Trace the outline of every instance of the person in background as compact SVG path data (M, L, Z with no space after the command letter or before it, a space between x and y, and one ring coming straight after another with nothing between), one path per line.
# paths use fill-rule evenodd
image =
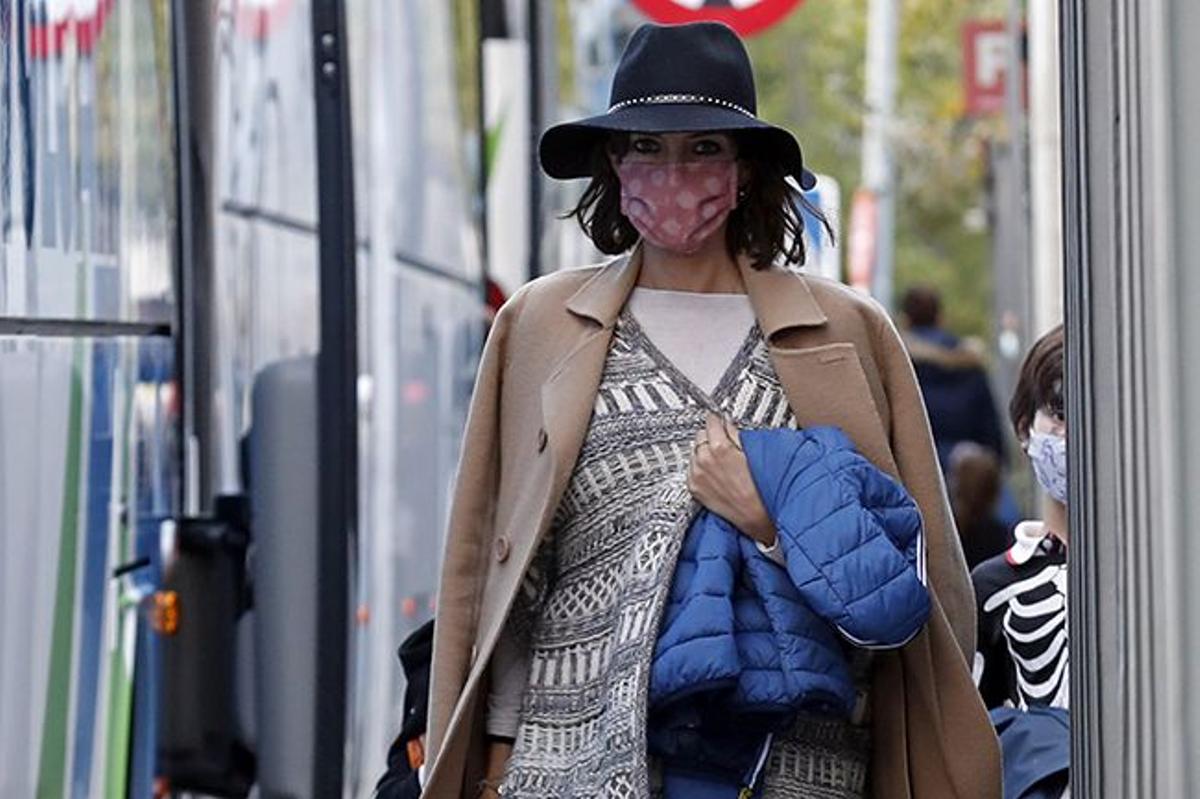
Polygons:
M1004 461L1004 445L998 414L981 355L954 335L941 327L941 296L937 289L929 286L914 286L904 294L902 309L905 325L905 340L925 401L940 462L944 470L948 469L950 452L959 442L972 441L992 451L1000 462Z
M387 757L387 769L376 786L372 799L416 799L421 796L420 773L425 763L425 736L427 723L430 668L434 623L431 619L407 637L398 650L398 657L405 675L404 714L400 730L389 749Z
M996 508L1001 489L1001 474L1000 463L993 452L975 442L965 441L956 445L949 454L947 481L951 504L968 568L973 569L982 562L1005 551L1012 542L1008 528L996 518Z
M982 563L972 573L980 622L974 672L978 686L998 731L1003 751L1006 797L1062 797L1067 789L1069 754L1069 651L1067 617L1067 425L1063 401L1064 336L1061 324L1041 338L1026 356L1010 406L1011 422L1045 495L1042 518L1017 525L1014 544L1004 553Z

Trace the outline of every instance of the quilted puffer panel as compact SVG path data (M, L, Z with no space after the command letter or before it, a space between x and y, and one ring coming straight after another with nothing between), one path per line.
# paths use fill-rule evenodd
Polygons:
M781 730L802 710L846 718L850 715L856 695L843 640L867 647L899 646L916 634L929 616L929 599L925 584L921 516L902 487L856 453L849 440L837 429L743 431L741 438L757 488L777 527L786 563L786 570L720 517L701 510L686 533L661 624L650 676L648 747L665 762L733 766L754 761L765 735Z
M909 641L927 621L930 604L924 581L922 522L914 501L900 485L858 454L844 434L833 428L816 428L803 431L745 431L741 438L758 489L777 528L791 580L810 609L830 623L855 645L873 648L897 647Z
M652 712L703 693L719 692L728 712L750 714L792 712L804 708L846 716L853 706L854 691L841 645L832 626L804 606L804 601L786 572L759 552L752 542L717 515L702 511L690 525L679 557L652 664L649 704Z

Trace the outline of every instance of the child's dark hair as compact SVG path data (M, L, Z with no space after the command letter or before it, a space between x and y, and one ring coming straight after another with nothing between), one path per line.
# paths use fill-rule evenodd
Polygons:
M1044 409L1059 416L1063 415L1064 332L1061 324L1040 338L1029 351L1022 365L1017 385L1009 405L1009 415L1015 433L1020 441L1026 440L1037 412Z
M749 164L751 177L744 196L729 217L726 242L731 258L744 253L751 259L755 268L764 269L781 259L788 264L804 264L806 255L803 238L804 222L801 209L818 219L832 240L834 232L823 214L790 182L778 161L770 159L749 135L732 132L739 151L739 160ZM614 255L627 251L638 241L639 233L621 211L619 179L610 161L609 153L622 157L629 149L629 135L618 133L595 145L592 156L592 178L575 208L563 216L576 219L585 233L602 253Z

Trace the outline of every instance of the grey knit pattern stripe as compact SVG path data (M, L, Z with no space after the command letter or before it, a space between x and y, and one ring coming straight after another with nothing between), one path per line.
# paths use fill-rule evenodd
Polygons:
M710 409L720 411L744 428L796 426L759 330L754 328L711 396L698 389L656 349L627 312L618 319L583 446L549 534L535 558L510 627L527 631L531 656L529 682L523 701L521 724L502 789L505 797L649 797L651 793L646 745L646 701L649 669L660 618L684 533L697 509L685 483L692 441ZM856 796L848 793L791 793L792 776L812 772L810 762L786 755L789 743L782 741L772 751L770 770L789 791L774 796Z

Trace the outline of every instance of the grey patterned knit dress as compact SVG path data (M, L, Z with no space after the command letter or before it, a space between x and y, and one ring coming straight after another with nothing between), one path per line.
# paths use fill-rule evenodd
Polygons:
M711 395L699 389L653 346L631 315L624 312L616 325L584 444L550 532L536 557L511 626L524 632L532 655L517 737L501 791L505 797L649 797L655 793L654 767L646 753L646 703L649 669L661 614L684 533L697 508L685 484L692 442L709 409L723 413L745 428L796 426L783 391L772 368L761 333L755 326ZM863 796L868 756L866 731L835 720L806 718L773 746L764 777L763 797L847 798Z

